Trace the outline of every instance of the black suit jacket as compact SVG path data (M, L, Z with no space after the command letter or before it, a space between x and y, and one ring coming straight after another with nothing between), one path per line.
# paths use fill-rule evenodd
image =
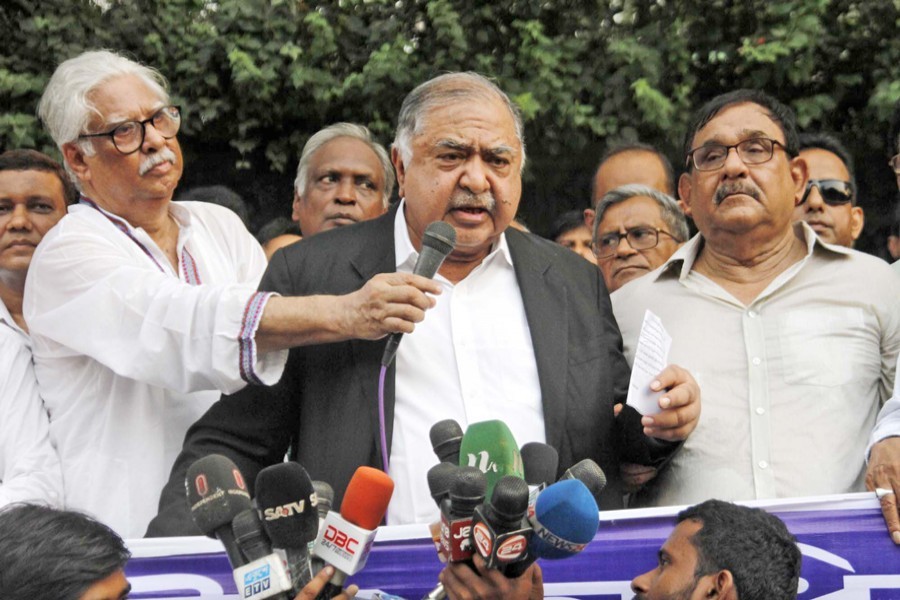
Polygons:
M270 388L251 386L220 400L190 429L160 501L160 513L151 524L147 535L183 535L199 533L190 518L185 498L184 475L192 462L212 452L232 457L251 487L259 470L282 460L286 450L307 469L312 478L329 482L335 490L334 506L338 507L347 484L358 465L381 466L377 402L378 373L385 341L351 341L292 349L281 382ZM591 458L601 466L610 481L600 500L602 508L622 507L618 470L619 461L655 464L672 450L643 436L637 413L628 409L616 420L612 405L626 399L629 371L606 289L598 269L569 250L541 238L509 228L506 233L532 337L541 389L547 442L559 451L561 472L583 458ZM395 271L393 228L396 206L385 217L319 234L275 253L259 288L287 295L344 294L360 289L375 274ZM394 371L392 366L386 379L385 399L387 438L390 445L394 402Z

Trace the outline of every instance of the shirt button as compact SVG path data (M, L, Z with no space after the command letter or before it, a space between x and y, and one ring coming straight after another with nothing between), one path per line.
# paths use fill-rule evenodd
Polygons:
M764 461L759 461L758 465L760 469L765 469L769 466L768 465L767 461L762 460Z
M758 415L762 415L765 414L765 409L761 407L759 407L755 409L755 411Z
M758 313L756 311L752 310L751 310L749 312L748 310L748 315L750 318L754 318L756 317Z
M761 364L762 360L758 357L754 357L752 360L752 364L757 366Z

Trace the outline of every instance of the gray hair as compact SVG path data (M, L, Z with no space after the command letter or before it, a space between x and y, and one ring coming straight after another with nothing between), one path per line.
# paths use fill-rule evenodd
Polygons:
M61 149L64 144L76 141L85 130L92 114L100 115L91 98L92 93L105 82L113 78L130 75L140 78L166 105L170 102L165 78L156 70L128 59L109 50L85 52L60 64L48 82L38 106L38 114L57 146ZM80 146L86 154L93 154L93 147L87 142Z
M428 111L441 106L445 106L457 100L488 99L498 98L504 103L513 118L516 136L521 146L521 165L519 169L524 170L526 155L525 151L524 128L520 111L508 96L494 83L483 75L473 72L458 72L441 75L419 85L406 96L401 107L393 147L397 149L404 164L408 164L412 156L412 138L421 132L423 117Z
M366 144L376 155L381 165L384 175L383 205L387 209L395 183L395 175L390 158L385 148L375 141L369 129L361 125L345 122L341 122L327 127L319 131L309 138L302 151L297 170L294 186L295 191L298 196L302 196L308 183L309 164L314 154L325 145L335 139L343 137L356 139Z
M596 242L600 223L605 212L612 206L634 197L649 197L657 203L661 210L662 219L668 228L670 233L678 242L685 242L689 236L689 229L685 215L674 198L667 194L645 185L639 184L627 184L614 189L606 193L597 205L592 234L592 241Z

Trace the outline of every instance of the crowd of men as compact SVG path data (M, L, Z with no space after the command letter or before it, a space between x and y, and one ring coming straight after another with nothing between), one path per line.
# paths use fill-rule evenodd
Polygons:
M299 233L280 235L268 256L235 212L204 200L172 200L185 166L177 139L182 120L161 73L111 52L91 50L61 63L44 89L38 113L64 158L65 171L39 152L15 149L0 156L0 364L9 375L0 383L0 505L26 501L86 511L124 537L198 534L185 499L184 476L193 461L212 452L230 457L251 485L260 470L289 456L336 490L336 506L357 466L389 467L396 486L386 517L388 524L431 521L437 514L424 477L433 463L428 431L440 419L462 424L502 418L520 443L545 442L558 450L560 471L587 457L600 464L610 481L600 500L605 507L646 506L828 494L878 489L889 534L900 545L900 398L895 379L900 348L900 267L851 249L864 224L849 154L832 136L800 136L792 110L758 90L725 92L698 109L684 139L680 173L654 148L640 144L612 148L597 168L590 208L571 219L575 252L512 226L521 196L526 150L521 116L509 97L490 80L475 73L449 73L422 83L404 99L389 153L360 125L337 123L312 136L301 154L291 212ZM631 365L647 310L658 316L672 337L671 360L650 385L660 395L658 413L642 415L626 403ZM444 220L456 229L457 243L432 280L413 273L427 225ZM537 584L539 573L530 568L519 582L480 576L486 596L510 597ZM406 334L384 378L384 418L378 418L379 377L386 334ZM472 586L467 573L447 572L449 588ZM725 597L730 580L715 571L709 583ZM895 136L892 165L900 183L900 137ZM638 578L634 589L649 599L654 582ZM400 202L389 203L396 182Z

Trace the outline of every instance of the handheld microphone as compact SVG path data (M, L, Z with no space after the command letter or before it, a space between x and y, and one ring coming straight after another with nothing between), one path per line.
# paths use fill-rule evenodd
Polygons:
M332 508L334 497L334 490L327 482L321 481L313 481L313 487L315 491L317 499L316 509L318 514L318 535L323 531L325 518ZM310 564L310 570L314 577L326 565L321 559L313 554L313 550L315 543L315 537L308 545Z
M430 468L426 475L430 493L440 510L444 498L449 498L450 489L457 478L457 474L460 469L457 465L449 462L442 462Z
M459 467L455 479L451 484L447 499L443 500L441 506L441 543L443 551L449 562L459 562L470 561L474 551L472 544L471 528L476 507L484 501L487 484L485 474L473 467Z
M413 270L414 274L432 279L444 260L454 248L456 241L456 232L452 226L442 221L434 221L426 227L422 240L422 248ZM403 333L394 333L389 336L381 362L382 367L389 367L395 356Z
M306 470L297 462L284 462L264 468L258 474L255 487L257 504L263 517L262 523L273 547L283 551L289 567L292 587L296 590L302 589L313 578L309 558L309 545L316 537L319 529L317 508L318 499Z
M584 459L565 471L560 481L571 479L582 481L593 496L598 507L600 504L600 494L605 487L607 482L605 474L599 465L591 459Z
M487 482L483 473L474 467L454 467L453 476L445 496L440 501L441 514L439 542L437 544L439 557L442 563L451 562L467 563L471 566L471 558L474 553L471 530L473 516L476 507L484 501ZM445 600L446 593L442 584L438 584L423 600ZM439 484L432 485L432 473L436 468L429 470L429 483L432 495L437 500L436 488L443 487Z
M506 424L498 419L470 424L461 442L459 462L461 466L476 467L485 474L487 481L486 496L491 497L496 483L502 476L511 475L521 479L524 475L522 461L518 447L513 435Z
M524 520L528 508L529 492L527 483L521 478L508 475L501 478L496 484L490 501L476 508L472 522L472 536L476 550L485 561L487 568L497 569L506 574L506 565L525 559L532 530Z
M233 576L242 600L261 600L267 598L274 600L291 600L294 595L289 574L283 559L280 555L273 553L269 540L265 533L257 511L251 508L241 512L233 520L232 527L235 538L243 554L250 562L234 570Z
M537 497L548 483L555 480L559 459L557 450L548 444L537 442L530 442L523 445L520 450L523 465L524 477L529 486L529 517Z
M520 454L522 459L525 482L532 486L542 486L555 480L559 462L559 456L557 450L548 444L537 442L530 442L521 446Z
M335 573L316 600L329 600L340 593L348 576L356 574L364 567L376 535L376 530L386 511L393 491L394 483L387 474L374 468L363 466L357 469L349 483L342 502L340 514L330 511L325 520L324 526L315 543L314 553L335 568Z
M436 503L439 510L441 510L443 501L449 497L450 489L457 476L458 465L447 462L442 462L432 467L427 473L427 480L431 496ZM442 545L442 533L441 520L429 524L429 529L439 559L443 564L448 561Z
M593 495L586 485L578 479L560 481L549 486L538 496L535 506L534 515L530 520L534 532L530 544L530 551L539 558L556 559L567 558L581 552L594 537L599 526L599 510Z
M463 438L463 432L459 424L453 418L436 422L431 428L429 434L431 443L434 451L441 462L458 463L461 443Z
M191 515L196 525L205 535L219 539L225 548L228 559L233 569L243 566L246 562L236 543L231 526L233 519L241 512L251 508L251 499L242 475L235 464L227 457L217 454L212 454L196 460L189 468L186 475L185 484Z
M599 512L592 494L584 483L576 479L560 481L549 486L540 493L533 508L529 509L529 522L534 532L529 542L527 557L523 560L510 564L505 574L513 578L521 576L532 563L541 558L552 559L564 559L575 555L582 551L593 538L599 526Z

